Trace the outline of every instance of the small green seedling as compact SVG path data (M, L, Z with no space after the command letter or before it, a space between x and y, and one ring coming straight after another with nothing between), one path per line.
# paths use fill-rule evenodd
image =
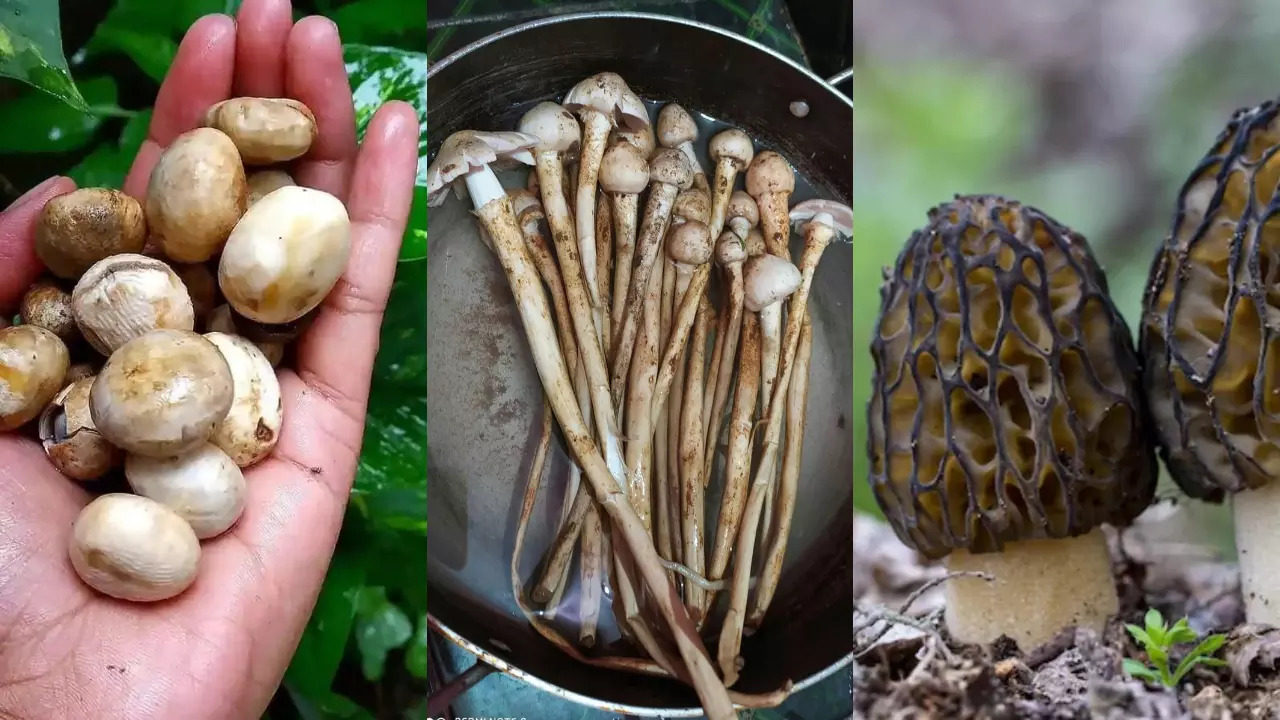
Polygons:
M1122 664L1124 671L1130 676L1169 687L1176 687L1190 670L1197 665L1222 666L1227 663L1211 656L1225 644L1226 636L1221 634L1207 636L1185 656L1173 671L1169 670L1170 651L1174 646L1194 642L1197 638L1196 633L1189 628L1186 618L1180 619L1171 628L1167 625L1160 612L1154 608L1147 611L1144 620L1145 628L1130 624L1126 624L1127 631L1144 649L1152 666L1145 665L1138 660L1125 658Z

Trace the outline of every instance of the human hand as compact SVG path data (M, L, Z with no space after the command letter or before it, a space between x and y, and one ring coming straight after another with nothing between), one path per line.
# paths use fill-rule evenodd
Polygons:
M130 171L123 190L143 199L151 169L165 146L199 123L207 106L233 96L293 97L306 103L315 114L320 133L309 154L291 169L297 183L330 192L345 201L352 223L352 248L347 270L297 346L296 371L280 371L285 420L274 455L245 472L248 489L245 514L230 532L202 544L201 567L193 586L175 599L153 604L124 603L95 593L78 580L66 554L70 527L91 494L55 471L36 442L17 435L0 436L0 718L113 720L258 718L277 688L313 608L337 538L357 464L380 325L410 207L416 170L418 121L411 106L388 102L371 119L363 145L357 146L354 113L337 28L324 18L306 18L294 25L289 0L244 0L236 20L221 15L205 16L189 29L157 98L149 133ZM35 224L46 201L75 188L70 179L54 177L0 213L0 309L9 312L41 269L32 249Z

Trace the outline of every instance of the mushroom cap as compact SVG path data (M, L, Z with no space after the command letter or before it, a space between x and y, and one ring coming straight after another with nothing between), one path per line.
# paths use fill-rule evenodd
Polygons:
M712 245L709 228L702 222L697 220L689 220L670 229L667 238L667 251L670 259L677 263L689 265L699 265L707 263L710 259L712 252Z
M745 244L735 233L729 230L724 230L721 235L715 249L716 262L723 266L727 266L744 262L748 257Z
M445 192L451 184L468 174L500 161L513 161L530 165L535 164L531 150L539 145L538 137L518 132L488 132L465 130L450 135L441 145L427 172L428 190L428 206L435 207L443 201Z
M673 148L687 142L694 142L698 136L698 130L695 120L683 107L675 103L669 103L659 110L657 121L657 137L659 144L664 147Z
M848 238L852 236L852 210L849 206L833 201L818 199L811 199L797 204L790 210L789 217L791 225L801 228L811 222L819 222L830 227L839 237Z
M609 147L603 155L599 173L599 184L607 192L615 193L638 194L645 189L649 181L650 171L648 162L642 151L626 141L620 140Z
M652 124L646 123L642 128L633 131L620 128L614 129L613 139L627 142L636 147L647 161L653 154L657 148L656 140Z
M726 210L726 219L730 220L737 217L745 218L751 227L757 227L760 221L759 216L758 205L752 196L743 190L735 190L731 195Z
M692 186L693 170L687 158L678 150L670 148L663 148L655 152L649 163L651 181L674 185L680 189L687 189Z
M794 172L784 158L774 151L766 150L755 156L747 168L746 181L746 191L755 198L767 193L782 192L794 192L795 182Z
M703 191L694 187L690 187L681 191L674 200L671 212L672 218L678 218L682 221L697 221L707 225L710 221L711 203L709 196Z
M752 257L766 253L766 248L762 232L756 227L752 227L749 231L744 241L744 245L749 256Z
M535 149L540 152L567 152L578 146L581 140L581 128L573 114L560 105L548 100L537 104L522 116L518 126L518 132L538 138L538 144Z
M572 112L581 113L588 108L597 111L608 117L613 125L631 130L637 130L650 122L647 109L639 98L629 87L622 77L613 72L603 72L591 76L581 81L570 90L562 103L565 108Z
M709 143L708 150L711 157L716 160L725 157L732 159L738 171L745 169L752 162L754 155L754 148L751 139L741 130L734 128L729 128L718 133L712 137Z
M744 292L744 306L752 312L757 312L789 296L797 290L801 282L801 273L795 265L785 259L766 253L749 257L744 263L743 270Z

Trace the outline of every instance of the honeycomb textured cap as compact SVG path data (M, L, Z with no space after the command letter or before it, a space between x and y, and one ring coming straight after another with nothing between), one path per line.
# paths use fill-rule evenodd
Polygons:
M1157 477L1139 383L1139 366L1127 326L1108 296L1105 278L1084 238L1034 208L995 196L960 196L930 211L928 225L912 235L881 290L882 307L870 350L874 361L872 398L868 406L870 483L879 504L899 538L929 557L941 557L960 547L976 553L999 551L1007 542L1082 535L1103 522L1124 526L1151 502Z
M1257 487L1280 477L1280 197L1276 193L1280 170L1280 105L1272 101L1236 112L1184 184L1178 197L1172 230L1154 257L1144 298L1138 346L1145 360L1144 385L1149 400L1160 451L1174 480L1190 496L1218 503L1227 493Z

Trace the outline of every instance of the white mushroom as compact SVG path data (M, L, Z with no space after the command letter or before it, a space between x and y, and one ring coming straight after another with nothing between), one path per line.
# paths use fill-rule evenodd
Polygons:
M615 269L611 313L611 323L616 330L622 325L634 262L638 215L638 198L648 185L650 173L648 162L643 153L633 145L626 142L617 142L604 153L599 176L600 187L613 199L614 236L616 247L614 265Z
M224 451L209 443L204 443L194 449L178 456L163 458L129 455L125 459L125 474L131 487L137 494L169 507L188 523L199 539L209 539L224 533L233 526L242 515L245 504L246 484L240 468Z
M153 602L176 596L188 588L196 578L201 551L198 539L189 524L171 509L153 500L135 495L112 493L98 497L83 508L73 525L69 553L72 566L83 581L96 591L115 598L138 602Z
M681 106L675 103L668 103L658 113L656 134L659 146L677 149L685 155L693 171L693 186L705 192L710 192L705 171L698 158L693 146L698 137L697 124L690 114Z
M86 340L103 355L109 355L130 340L156 329L193 330L195 318L192 301L185 284L165 262L138 254L119 254L101 260L88 269L77 283L72 293L72 305L76 322Z
M714 135L709 144L709 153L715 164L715 177L712 198L712 210L709 225L714 237L718 237L725 223L737 175L748 167L754 156L754 149L751 139L741 130L730 128Z
M227 414L213 429L210 442L228 455L238 467L248 467L267 457L277 444L282 423L282 398L278 379L270 361L254 343L240 336L210 331L203 336L216 346L227 362L232 377L232 402Z

